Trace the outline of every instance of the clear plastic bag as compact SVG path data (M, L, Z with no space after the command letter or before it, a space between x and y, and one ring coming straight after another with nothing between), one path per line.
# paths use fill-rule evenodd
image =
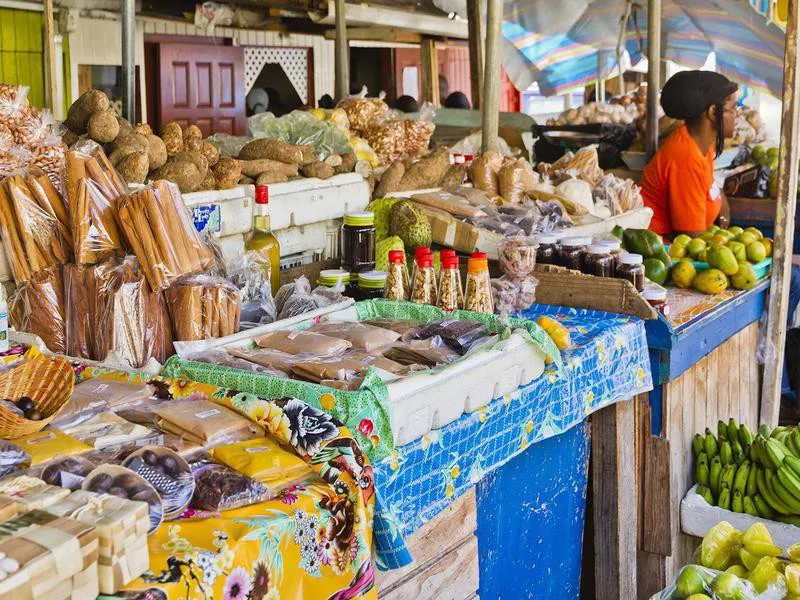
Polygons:
M358 322L346 322L326 321L312 326L308 331L349 341L354 349L370 353L377 349L392 343L399 339L400 334L390 330Z
M498 179L499 173L503 165L503 157L500 153L493 151L489 151L479 156L475 159L470 167L470 174L474 187L494 196L499 195L499 184Z
M9 302L9 313L10 323L16 330L31 333L40 337L51 352L62 354L67 353L66 326L66 309L61 266L55 266L41 271L17 287Z
M347 136L331 122L316 118L309 112L297 110L281 117L276 117L271 113L262 113L251 116L248 120L248 126L254 137L264 137L278 140L295 145L308 145L313 146L317 160L325 160L329 155L347 153L351 151Z
M317 356L333 356L340 355L352 347L351 342L317 333L302 331L278 330L266 333L254 338L254 342L261 348L276 350L292 355L310 354Z
M270 490L264 485L224 465L217 463L206 451L186 457L196 481L196 486L190 505L193 509L215 512L247 506L267 500L270 496Z
M368 98L360 96L346 98L339 102L338 108L343 109L346 113L352 130L361 135L373 121L382 116L389 111L388 105L382 100L378 98Z
M272 295L270 279L270 263L258 252L246 252L238 257L232 264L227 265L227 278L239 291L241 307L240 318L240 329L243 330L274 322L278 312Z
M460 354L465 354L477 341L490 335L485 325L479 322L462 319L448 318L431 322L418 333L421 339L439 337L451 348Z
M237 333L239 329L240 310L238 290L222 278L205 275L198 275L182 279L165 291L165 298L172 320L176 341L192 341L223 337Z
M526 192L531 189L539 180L539 175L533 171L531 164L524 158L506 160L502 167L498 173L498 191L500 196L507 202L514 204L520 204L524 202L527 197Z
M731 573L717 571L697 565L688 565L682 568L675 580L659 593L653 596L650 600L672 600L677 598L684 599L696 594L704 594L714 600L721 600L729 598L737 598L737 600L778 600L784 597L785 591L780 595L768 591L761 595L756 590L750 582Z
M287 373L278 369L261 365L255 362L234 356L225 350L217 349L209 350L187 356L187 359L198 362L202 362L210 364L214 364L227 367L284 378L288 377Z
M530 275L526 275L520 278L511 278L507 276L491 280L495 312L502 316L507 317L514 313L526 310L535 303L535 294L538 280Z
M221 156L238 157L239 153L244 146L253 139L246 136L238 136L222 133L215 133L204 140L209 142L218 148Z

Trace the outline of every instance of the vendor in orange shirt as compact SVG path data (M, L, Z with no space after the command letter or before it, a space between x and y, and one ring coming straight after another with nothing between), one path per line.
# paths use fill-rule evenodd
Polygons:
M734 131L737 85L720 74L707 71L685 71L672 76L662 89L661 104L667 116L684 122L668 139L647 165L640 182L644 203L654 211L650 227L652 231L668 238L684 233L694 237L705 230L717 221L720 226L727 227L729 219L727 199L714 179L714 159L723 151L725 138L732 137Z

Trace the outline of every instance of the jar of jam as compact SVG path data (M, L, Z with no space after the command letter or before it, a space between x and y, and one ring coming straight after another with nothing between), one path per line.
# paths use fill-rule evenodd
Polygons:
M670 313L670 309L667 300L667 291L662 288L647 288L642 293L642 297L656 310L666 317L668 317Z
M606 247L612 256L613 260L612 277L615 276L616 270L620 263L623 253L620 240L615 239L613 240L604 240L597 242L598 244Z
M346 288L350 282L350 274L348 271L340 269L329 269L320 271L320 275L316 285L332 288L339 287Z
M383 271L372 270L359 273L358 278L357 290L354 299L359 300L365 300L382 298L384 293L384 287L386 283L387 273Z
M536 254L536 262L539 264L548 264L553 265L557 264L559 251L558 236L554 234L536 234L535 239L539 245L538 246Z
M374 214L370 212L355 212L345 214L341 234L341 244L342 268L352 273L356 273L375 269L375 255L376 233L374 222Z
M624 254L621 259L621 263L616 272L616 277L630 281L639 292L643 292L645 285L645 270L643 264L643 257L638 254Z
M598 244L588 245L583 258L583 267L582 272L589 275L608 278L613 276L613 257L606 246Z
M566 237L561 240L559 254L559 265L572 270L581 271L583 263L583 257L586 251L587 246L591 243L591 239L586 237Z

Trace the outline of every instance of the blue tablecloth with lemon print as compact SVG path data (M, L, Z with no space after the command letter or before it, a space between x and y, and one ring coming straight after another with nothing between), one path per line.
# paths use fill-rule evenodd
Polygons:
M491 471L500 467L532 444L561 433L582 422L594 411L652 389L649 359L644 323L640 320L604 312L536 305L521 315L533 320L542 315L554 316L570 329L572 346L562 353L565 365L563 373L557 376L554 369L548 367L543 376L513 393L497 399L476 412L463 415L460 419L409 444L397 448L387 457L375 465L376 503L374 530L378 566L383 569L399 568L413 561L403 539L434 517Z

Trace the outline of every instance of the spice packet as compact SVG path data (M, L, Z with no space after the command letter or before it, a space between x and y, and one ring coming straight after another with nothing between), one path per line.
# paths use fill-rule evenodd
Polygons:
M476 342L490 335L488 329L480 322L461 319L448 318L431 322L419 332L419 338L441 337L446 344L463 356Z
M236 471L225 465L215 462L211 455L205 452L200 452L189 456L187 460L194 476L196 483L194 494L190 503L190 507L197 510L212 511L218 511L237 508L254 504L267 500L271 495L268 487L243 474Z
M65 433L92 446L97 449L118 446L143 438L152 432L146 427L129 422L112 412L101 412L85 422L74 426L63 429Z
M296 358L290 354L277 350L263 349L243 350L231 348L228 352L231 356L281 373L285 376L290 372Z
M341 357L333 357L326 359L314 359L300 360L294 363L291 369L291 373L297 378L315 383L318 383L323 380L336 380L347 381L357 376L362 372L366 370L367 366L363 362L351 358Z
M254 433L259 433L263 436L263 429L254 423L225 407L207 400L173 400L153 409L160 418L159 427L168 432L178 434L204 445L212 445L224 441L233 435L248 435Z
M349 322L336 322L330 321L317 324L308 329L308 331L325 335L349 341L354 349L361 350L368 353L394 342L401 337L399 333L386 329L363 323Z
M37 465L59 456L78 454L92 449L90 446L64 433L60 429L49 427L41 431L11 441L20 447L31 456L31 465Z
M327 355L338 355L351 348L352 344L348 341L316 333L297 331L280 330L267 333L255 338L255 343L261 348L277 350L293 355L304 354Z
M315 475L306 462L291 452L287 451L272 439L268 437L219 446L213 449L212 453L215 460L241 473L273 488L279 488L294 484Z

